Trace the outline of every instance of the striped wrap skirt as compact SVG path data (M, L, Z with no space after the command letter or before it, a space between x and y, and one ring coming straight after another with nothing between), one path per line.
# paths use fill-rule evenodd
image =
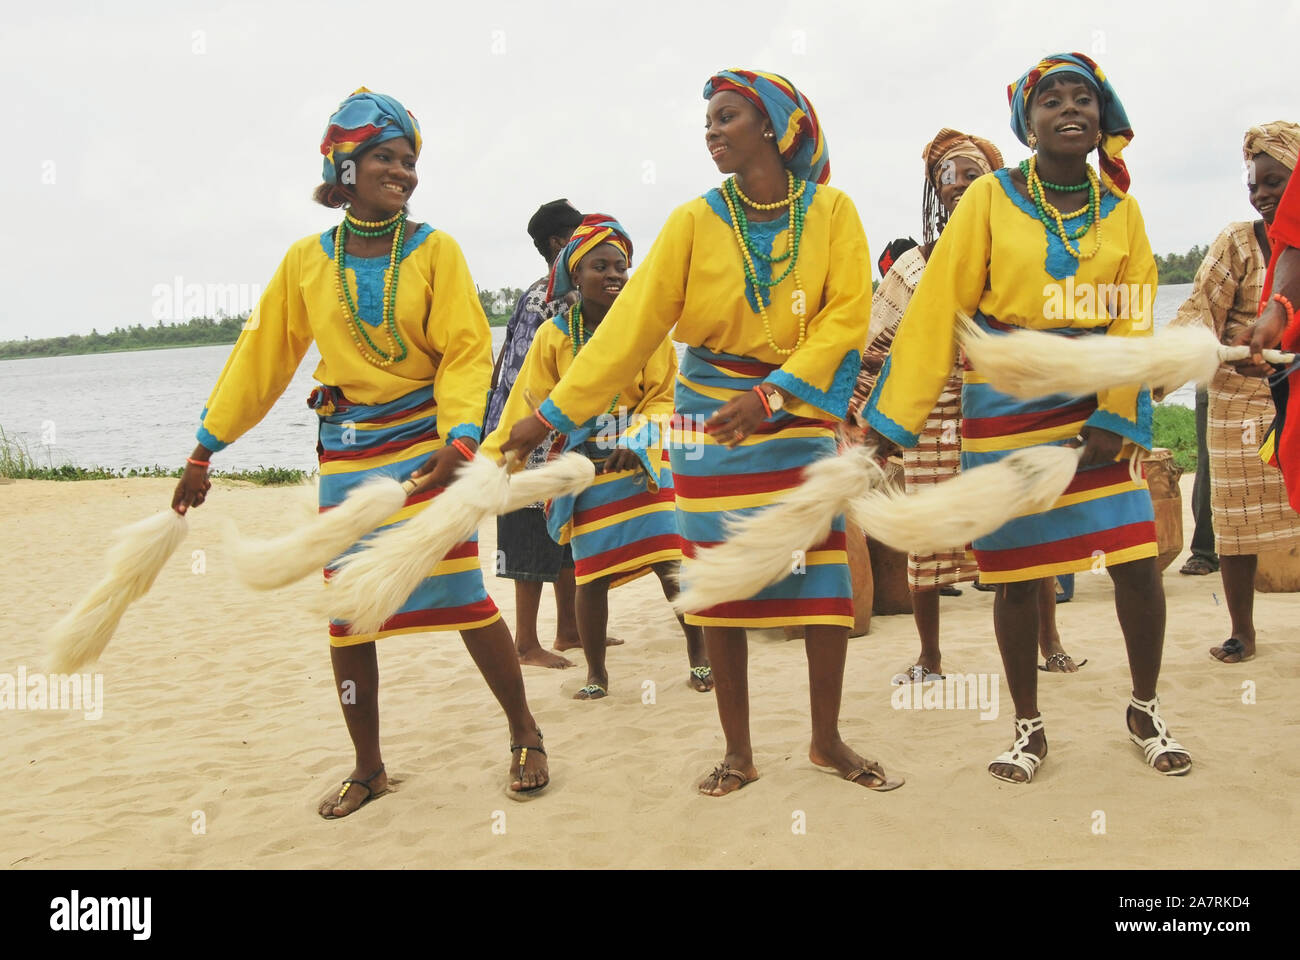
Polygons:
M319 508L322 513L341 503L353 489L375 476L387 476L401 481L445 445L437 430L437 411L432 386L425 386L396 400L376 405L351 404L335 386L314 389L308 403L320 415L317 453L320 465ZM489 625L501 617L494 603L484 589L476 535L452 549L434 568L393 616L375 634L351 635L345 622L330 621L330 643L334 646L355 645L394 634L467 630ZM396 527L428 507L445 488L433 488L406 499L406 504L379 527L377 532ZM338 561L333 561L324 569L327 580ZM355 551L359 545L352 546L344 555Z
M934 485L956 477L959 473L962 444L960 427L961 417L962 374L958 369L947 381L934 409L929 414L916 446L903 450L904 481L906 494L918 493ZM908 553L908 580L911 590L936 588L961 582L973 581L979 573L975 557L964 545L950 545L947 549L928 553Z
M680 561L682 552L674 505L673 475L656 447L654 451L658 478L653 491L646 471L640 468L612 473L598 473L593 484L575 496L559 497L547 504L548 529L557 543L568 544L572 551L575 581L579 585L610 577L611 588L625 584L651 572L653 564ZM575 448L600 466L612 450L589 440Z
M749 391L777 367L750 358L716 353L701 347L689 347L681 363L675 392L676 422L670 449L678 522L686 558L725 539L724 521L729 514L743 515L781 500L783 494L801 484L803 470L810 462L836 454L835 422L794 417L782 411L731 450L704 432L703 423L725 402ZM852 626L854 621L851 586L847 560L844 516L835 517L829 537L801 558L792 558L792 574L748 599L724 603L685 616L687 623L704 626L767 628L800 625ZM689 561L683 569L684 579L689 580Z
M1300 515L1291 507L1281 472L1260 460L1259 447L1277 413L1267 380L1243 376L1223 366L1217 370L1209 386L1207 442L1211 482L1211 511L1217 551L1220 555L1235 556L1287 550L1300 542Z
M1126 459L1112 463L1078 471L1064 493L1048 511L1016 518L972 544L978 563L981 583L1018 582L1083 571L1157 556L1154 510L1144 478L1134 482ZM961 469L965 470L995 462L1018 450L1045 444L1060 445L1074 438L1098 408L1097 396L1077 397L1054 395L1025 402L995 390L972 369L964 372ZM1149 392L1139 393L1138 416L1149 438L1152 412ZM987 332L998 333L1010 327L976 313L976 322ZM1069 336L1087 333L1078 329L1062 328L1043 332Z

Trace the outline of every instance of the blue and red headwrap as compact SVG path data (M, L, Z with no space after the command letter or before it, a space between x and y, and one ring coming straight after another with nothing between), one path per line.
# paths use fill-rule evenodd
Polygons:
M618 221L608 215L597 213L585 216L573 233L570 240L556 258L550 277L546 298L548 302L563 296L575 288L572 274L578 263L594 248L604 243L612 244L623 253L630 265L632 257L632 243L626 231Z
M422 143L418 122L402 104L394 98L360 87L340 104L335 113L331 116L320 146L320 151L323 156L323 180L334 185L340 182L340 172L345 161L362 149L393 139L403 137L409 140L418 157Z
M1011 127L1019 140L1028 147L1028 112L1034 89L1046 76L1063 73L1079 75L1097 90L1100 110L1100 125L1103 136L1099 149L1102 180L1112 193L1122 196L1128 192L1131 177L1120 155L1134 135L1125 111L1113 87L1099 66L1089 57L1077 52L1047 56L1007 89L1009 103L1012 111Z
M785 78L773 73L735 69L720 71L708 80L703 94L706 101L720 91L729 90L740 94L760 109L769 118L775 132L777 146L786 166L797 178L818 183L826 183L830 176L829 154L823 131L812 104Z

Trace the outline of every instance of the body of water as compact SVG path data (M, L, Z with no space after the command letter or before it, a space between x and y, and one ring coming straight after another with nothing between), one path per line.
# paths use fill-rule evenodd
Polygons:
M10 437L22 440L40 463L122 468L158 465L181 466L193 448L199 415L231 349L228 344L193 348L0 361L0 425ZM317 417L304 402L316 382L311 377L320 357L313 345L282 397L258 426L214 457L214 466L227 470L268 466L314 469ZM1191 291L1190 283L1159 288L1155 305L1156 328L1167 324ZM1195 394L1189 385L1173 393L1165 402L1192 406ZM500 350L505 328L492 327L494 353Z

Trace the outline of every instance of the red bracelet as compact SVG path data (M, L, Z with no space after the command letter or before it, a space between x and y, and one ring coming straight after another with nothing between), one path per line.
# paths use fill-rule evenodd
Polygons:
M544 416L540 410L535 411L535 415L539 421L543 424L550 430L555 430L555 428Z
M1280 303L1283 307L1287 316L1287 325L1289 326L1294 322L1295 314L1294 307L1289 299L1281 293L1274 293L1271 299Z
M474 459L475 454L473 450L466 445L460 438L456 438L451 441L451 445L455 448L466 461L470 461Z
M773 413L767 394L759 385L755 385L752 389L758 396L765 412L765 417L770 418Z
M201 461L188 457L186 459L189 464L206 468L210 467L210 461Z

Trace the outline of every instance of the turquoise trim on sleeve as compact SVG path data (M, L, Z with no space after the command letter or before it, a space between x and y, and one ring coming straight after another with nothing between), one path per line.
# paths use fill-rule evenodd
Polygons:
M847 416L848 407L861 365L860 351L851 350L846 353L833 378L829 391L823 391L780 368L767 376L766 381L795 395L801 400L842 419Z
M542 415L558 432L568 435L575 431L578 425L560 411L549 397L541 405L539 410Z
M910 432L880 412L876 405L878 397L882 395L883 388L891 369L892 354L886 360L864 410L868 425L887 438L902 447L908 448L915 447L919 441L919 433Z
M633 434L620 437L616 446L628 449L636 455L643 469L651 480L657 485L659 474L659 464L652 464L649 458L649 448L655 446L659 439L659 429L658 424L646 417Z
M473 439L477 444L482 438L482 431L480 426L469 422L458 425L454 427L445 435L444 439L449 443L454 439L463 438Z
M1144 388L1138 394L1136 423L1110 411L1097 410L1088 419L1084 425L1095 427L1118 434L1145 449L1150 450L1153 443L1153 409L1150 391Z
M1077 273L1079 262L1065 247L1059 236L1044 225L1043 229L1046 237L1047 245L1045 264L1045 271L1056 280L1062 280ZM1010 179L1010 168L1004 168L994 172L1006 196L1019 209L1034 220L1039 221L1037 211L1033 203L1020 194ZM1100 201L1100 215L1103 220L1113 211L1120 201L1116 196L1103 188L1103 195ZM1084 243L1089 242L1085 236Z
M214 453L223 449L229 445L218 439L203 426L203 421L206 417L208 411L205 405L200 417L200 425L196 435L197 441Z

